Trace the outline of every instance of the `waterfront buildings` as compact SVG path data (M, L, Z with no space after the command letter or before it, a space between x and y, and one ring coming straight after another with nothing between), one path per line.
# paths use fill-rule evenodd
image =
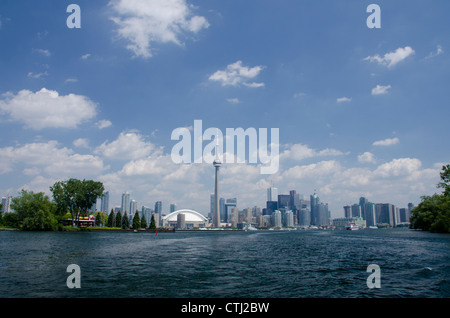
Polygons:
M392 227L408 224L412 208L415 206L411 203L408 204L408 208L399 208L392 204L388 203L371 203L366 197L361 197L358 203L352 205L343 206L345 218L360 217L366 222L367 227L387 226Z

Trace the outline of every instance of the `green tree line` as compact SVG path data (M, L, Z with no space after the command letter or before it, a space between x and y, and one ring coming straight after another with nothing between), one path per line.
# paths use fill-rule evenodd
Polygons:
M63 230L68 221L78 228L80 225L80 217L84 217L91 213L89 209L93 206L97 199L103 195L104 185L100 182L89 180L68 179L70 180L57 182L49 188L53 195L53 201L43 192L35 193L32 191L21 190L18 196L13 198L11 204L11 209L15 212L7 213L0 213L0 226L9 228L13 228L31 231L40 231ZM109 215L99 212L95 212L95 225L100 226L115 227L125 229L130 228L137 229L144 228L156 229L155 222L153 216L149 227L144 217L140 218L137 210L134 216L131 225L126 211L122 216L122 212L114 213L112 209ZM0 212L2 208L0 205Z
M425 196L421 197L422 200L420 204L412 210L412 214L410 220L410 227L414 229L419 229L427 231L443 233L450 233L450 164L442 166L442 171L440 174L441 181L437 186L444 189L442 194L435 194L431 196Z

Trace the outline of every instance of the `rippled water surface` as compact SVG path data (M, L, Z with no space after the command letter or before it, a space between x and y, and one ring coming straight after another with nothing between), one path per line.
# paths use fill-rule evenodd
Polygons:
M356 231L253 231L249 232L231 231L209 231L162 233L83 233L55 232L50 233L0 232L0 297L156 297L161 298L182 297L189 298L222 297L291 298L314 297L450 297L450 235L413 231L408 229L368 230ZM69 289L65 283L69 275L66 271L68 264L78 264L81 270L81 289ZM378 264L381 270L381 288L368 289L366 282L370 274L366 272L368 264Z

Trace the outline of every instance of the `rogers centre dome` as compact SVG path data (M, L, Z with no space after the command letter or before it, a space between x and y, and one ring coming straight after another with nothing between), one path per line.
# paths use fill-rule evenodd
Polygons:
M163 227L173 228L177 228L180 224L179 225L180 220L184 220L180 222L184 222L183 227L187 228L204 227L208 225L208 220L205 216L198 212L193 210L186 209L182 209L171 213L163 217Z

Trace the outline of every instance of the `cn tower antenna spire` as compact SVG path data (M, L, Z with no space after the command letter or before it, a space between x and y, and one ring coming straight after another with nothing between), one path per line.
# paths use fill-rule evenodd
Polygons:
M215 161L220 162L219 155L219 147L218 132L218 128L216 131L216 139L215 154Z
M213 163L213 165L215 168L215 179L214 206L213 215L212 219L214 227L218 228L221 226L220 221L220 216L219 195L219 169L221 165L221 162L219 156L219 151L218 153L219 147L218 132L216 132L216 147L215 151L216 153L216 157Z

